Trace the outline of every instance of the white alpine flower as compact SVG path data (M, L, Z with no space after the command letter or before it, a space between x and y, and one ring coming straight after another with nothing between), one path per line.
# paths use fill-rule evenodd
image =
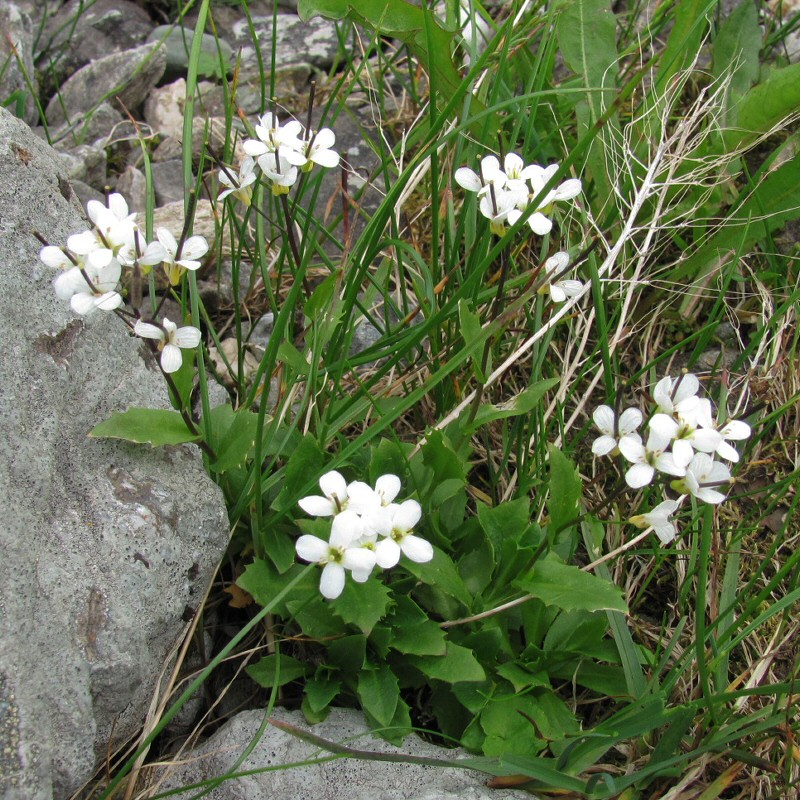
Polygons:
M193 349L200 343L201 333L199 329L193 326L184 326L179 328L165 316L161 326L141 320L137 321L134 327L134 333L143 338L153 339L159 341L158 348L161 353L160 362L162 370L166 373L176 372L182 365L182 358L181 348L188 349Z
M726 495L718 491L716 487L731 480L731 474L727 466L714 460L709 454L700 452L694 455L686 470L685 476L680 483L680 489L684 486L692 495L705 502L712 504L718 504L726 500Z
M666 376L657 383L653 391L653 396L658 406L659 411L672 416L681 415L685 421L693 420L698 409L699 401L697 394L699 390L699 379L692 373L686 373L676 379Z
M165 256L163 260L165 271L172 286L178 285L181 277L186 270L196 271L201 265L200 259L208 252L209 246L207 241L203 236L197 235L190 236L184 241L179 254L177 241L169 229L160 226L156 232L158 240L164 249Z
M602 435L594 440L591 451L596 455L601 456L611 454L618 449L619 441L623 438L636 434L638 427L642 424L643 418L641 411L635 408L628 408L621 414L618 422L612 408L606 405L600 405L593 411L593 420Z
M676 465L671 453L666 452L670 440L651 428L648 435L647 444L643 443L641 437L637 434L631 434L621 439L618 444L619 449L622 454L632 465L625 474L625 482L632 488L640 488L652 482L656 470L675 476L684 476L684 470Z
M316 132L307 130L301 142L301 153L308 160L301 167L302 171L307 172L311 170L315 164L327 168L334 168L340 163L340 155L332 149L335 143L335 134L330 128L323 128Z
M272 194L276 196L289 193L290 189L298 179L298 169L285 155L285 151L279 152L270 152L258 157L258 164L265 177L269 182Z
M710 453L715 452L723 438L717 431L710 427L703 428L696 425L697 416L691 413L686 417L679 412L677 420L673 417L663 413L656 413L649 422L649 429L658 432L659 436L667 438L672 441L672 452L677 467L686 468L696 451Z
M306 534L299 537L295 545L298 556L306 561L323 565L319 588L322 595L327 599L336 599L343 590L345 582L345 570L349 570L357 582L366 582L376 562L376 555L374 551L359 544L363 530L363 524L357 514L351 511L343 511L334 518L331 529L330 542L326 542L318 537Z
M545 261L544 266L545 277L553 277L550 281L544 284L539 290L540 294L548 293L554 303L564 302L567 298L579 295L583 288L583 284L577 280L563 278L563 271L569 263L569 255L565 252L559 251ZM557 275L562 275L562 277L556 279Z
M61 299L69 299L72 310L81 315L86 315L97 309L105 311L111 311L121 306L123 302L121 295L116 291L121 275L121 264L114 258L104 266L99 268L87 263L83 271L78 267L73 267L60 273L54 282L54 288L57 296Z
M217 197L217 201L221 201L232 195L246 206L250 206L252 199L253 185L257 178L255 171L255 161L253 157L247 156L242 160L237 178L232 178L227 170L220 170L218 177L219 183L226 187Z
M303 166L306 162L306 158L302 152L303 148L301 137L303 130L302 124L296 120L291 120L281 125L277 116L274 112L266 112L254 128L258 139L246 140L243 144L243 150L247 155L257 159L269 153L278 153L294 166Z
M547 183L558 170L558 165L554 164L544 168L538 165L532 165L528 168L527 177L532 189L530 196L524 201L524 207L528 207L530 203L536 201L535 211L529 216L527 221L533 232L539 235L546 235L552 230L552 222L547 216L554 202L572 200L582 192L582 182L578 179L568 179L555 188L550 190L542 197L537 200Z
M391 519L391 528L389 532L375 547L376 563L382 568L390 568L396 565L399 561L401 553L413 561L419 563L430 561L433 557L433 549L430 543L412 533L413 528L419 521L422 513L420 504L414 500L407 500L395 507Z
M347 483L344 478L338 471L332 470L322 475L319 481L319 486L325 496L313 495L299 499L298 504L308 515L325 517L338 515L347 508L349 499Z
M670 518L680 505L680 501L676 501L668 499L659 504L649 512L631 517L629 523L641 529L652 528L662 543L666 545L673 541L676 535L676 528Z

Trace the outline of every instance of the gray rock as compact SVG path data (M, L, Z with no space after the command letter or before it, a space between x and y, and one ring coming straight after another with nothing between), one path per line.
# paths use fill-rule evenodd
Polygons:
M101 191L106 184L107 174L107 159L105 149L94 145L83 144L66 151L59 151L59 155L64 165L67 176L70 180L80 180Z
M491 790L485 787L488 776L474 771L414 764L345 759L338 759L299 769L274 770L226 781L208 795L209 800L273 800L276 796L296 800L429 800L452 797L486 800L531 799L530 793L509 790ZM225 774L256 734L265 713L260 710L241 712L202 745L184 755L187 765L170 768L161 790L174 789ZM401 748L396 748L383 740L368 734L369 729L358 711L334 708L327 720L310 728L311 733L328 740L362 750L385 753L399 753L452 760L467 756L463 750L445 749L426 742L414 735L408 737ZM237 770L242 771L282 765L330 754L278 728L268 726L252 752ZM309 731L300 713L276 709L272 717ZM174 795L178 798L189 798L192 792Z
M124 196L131 211L143 214L146 210L147 187L144 173L140 170L132 166L128 166L122 174L117 178L116 191Z
M159 43L166 55L166 65L165 74L168 80L186 75L188 70L190 52L194 39L194 30L186 26L163 25L154 29L147 38L148 43ZM221 77L229 73L232 68L234 55L233 48L223 39L217 39L209 33L203 33L201 40L200 55L197 68L199 75L209 77Z
M276 49L276 64L295 64L299 62L307 63L319 69L326 70L332 65L339 51L339 40L334 22L317 16L305 22L293 14L278 14L277 25L273 31L273 15L252 17L252 21L257 41L253 42L247 22L243 18L231 28L228 38L236 52L241 48L242 68L251 68L256 62L256 45L260 48L266 69L270 64L273 41Z
M122 114L105 101L88 113L74 116L69 122L49 130L50 139L54 146L59 145L69 146L95 142L100 139L107 140L114 137L122 122L124 126Z
M85 114L107 99L118 98L131 112L141 104L162 76L166 62L165 52L152 43L134 49L100 58L82 68L60 86L60 91L49 101L45 115L51 125L59 125L67 120L64 109L68 111L71 119Z
M90 62L112 54L123 52L143 44L154 25L144 8L129 0L94 0L90 4L83 0L71 0L60 8L47 24L41 42L44 52L37 65L46 75L46 88L50 90Z
M190 447L152 448L86 436L93 426L129 406L168 407L163 379L147 367L141 343L129 336L117 318L99 313L80 320L52 292L52 270L37 260L39 245L30 233L33 226L55 244L86 225L56 154L6 111L0 108L0 333L7 345L0 356L0 496L4 500L0 530L0 728L0 797L33 800L68 797L90 776L96 764L141 726L164 661L185 630L184 615L199 604L228 540L226 516L218 488L206 476L197 449Z
M0 64L5 66L0 82L0 100L5 101L16 92L18 100L9 108L15 112L22 111L17 115L33 126L39 119L39 113L28 85L30 81L34 94L38 93L38 82L33 63L33 47L34 31L30 16L15 2L0 3L0 30L4 35L0 36Z
M170 84L154 89L145 100L144 109L144 119L153 130L163 136L178 139L182 139L185 108L186 82L183 77Z
M153 185L155 193L156 203L160 206L179 201L183 201L184 196L183 173L182 161L175 159L171 160L155 162L151 165Z

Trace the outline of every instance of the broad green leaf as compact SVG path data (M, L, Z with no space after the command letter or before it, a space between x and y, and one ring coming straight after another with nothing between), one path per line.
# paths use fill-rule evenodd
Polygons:
M312 595L286 601L287 615L294 619L305 635L313 639L322 640L328 640L342 634L343 628L341 619L336 615L328 602L316 591Z
M471 682L484 680L486 676L483 668L470 649L448 642L445 656L408 656L409 663L416 667L431 679L440 680L448 683Z
M323 711L337 695L341 688L341 682L319 674L305 682L305 695L312 710L317 713Z
M309 486L310 479L314 476L322 474L327 458L314 437L308 434L301 441L290 457L285 470L285 476L283 488L273 504L274 511L284 511L293 506Z
M576 470L570 460L559 450L552 446L548 446L550 470L549 487L549 494L547 505L550 519L549 526L552 538L576 522L578 515L578 506L581 495L581 482Z
M331 642L328 646L328 662L338 667L345 676L357 675L361 670L365 662L367 638L361 634L342 637Z
M458 311L460 331L466 345L469 346L487 337L482 328L480 318L475 312L471 310L468 303L464 300L460 300L458 306ZM491 371L491 363L487 361L486 370L482 370L480 351L473 359L473 366L477 380L481 382L485 382L487 372Z
M502 664L496 670L497 674L509 681L516 692L520 692L531 687L541 686L546 687L550 685L547 673L541 671L534 673L530 671L515 661L510 661Z
M246 667L247 674L264 688L270 688L276 685L282 686L306 674L308 668L303 663L292 657L278 654L269 655Z
M530 576L518 579L515 583L519 588L537 598L547 605L555 606L564 610L575 610L580 609L588 611L610 610L627 613L627 606L623 599L621 590L612 583L604 579L583 571L578 567L561 563L554 557L547 557L536 562Z
M691 255L670 273L670 281L699 281L717 264L735 253L749 250L752 245L790 220L798 218L800 206L800 156L796 155L767 174L755 176L743 201L737 208L730 212L722 225ZM800 104L800 70L796 75L798 87L797 100Z
M765 80L752 88L742 97L736 107L736 127L725 131L723 137L726 147L731 150L754 141L758 136L771 130L786 117L797 112L800 102L800 62L783 68L772 70Z
M459 601L466 606L471 605L472 599L467 591L455 565L450 558L439 548L434 547L434 558L429 562L420 564L404 559L400 562L408 571L422 582L433 586Z
M397 747L402 746L403 742L412 730L412 725L410 716L409 705L401 698L398 699L394 714L388 725L384 727L370 712L367 708L363 708L368 724L374 728L382 728L380 732L381 737Z
M559 383L558 377L537 382L508 400L497 404L482 404L479 408L472 423L468 426L468 430L474 430L490 421L528 414L537 406L549 389Z
M387 665L363 669L359 672L356 692L363 707L382 727L387 727L392 723L399 698L399 687L397 678Z
M351 580L347 580L342 594L331 603L333 609L345 622L356 625L365 635L369 634L377 622L384 617L391 602L391 591L377 579L370 579L363 583L357 583Z
M744 0L723 20L713 45L713 64L712 75L718 80L729 74L730 80L726 101L726 117L723 121L725 125L733 126L736 120L734 107L739 98L758 80L760 68L759 53L762 40L756 5L748 0Z
M308 377L310 366L305 357L290 341L283 341L279 346L277 356L278 360L288 364L296 374L303 377Z
M446 647L445 634L441 627L430 619L422 623L397 627L392 630L392 636L389 643L392 648L403 654L441 656L446 655Z
M234 411L229 403L216 407L211 411L212 429L212 443L218 458L209 466L212 471L222 473L241 465L252 455L255 445L258 417L248 409L244 408Z
M678 0L674 7L673 15L674 23L666 45L661 55L655 86L655 91L658 96L664 91L672 77L679 72L691 67L701 48L701 42L708 26L708 16L716 5L716 0Z
M494 507L490 507L483 504L478 505L478 519L481 527L496 550L506 540L518 540L531 524L530 509L530 501L526 496L515 500L502 503Z
M283 575L279 574L272 563L257 559L245 568L245 572L238 578L237 584L254 598L256 602L263 606L271 602L273 597L288 585L304 568L297 564ZM318 592L319 575L312 570L302 579L293 592L288 595L275 609L275 613L282 616L288 616L287 601L301 597L305 599L312 593Z
M148 443L154 446L171 445L199 441L201 436L191 431L178 411L160 409L138 408L131 408L124 412L118 413L94 427L89 435L94 438L117 438L136 443Z

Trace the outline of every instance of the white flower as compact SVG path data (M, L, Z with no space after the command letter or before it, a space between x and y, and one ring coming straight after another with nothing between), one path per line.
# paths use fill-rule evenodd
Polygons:
M338 471L332 470L321 476L319 484L324 496L313 495L302 498L297 502L305 512L312 516L332 516L337 515L346 509L348 504L348 487L344 478Z
M270 184L270 188L274 196L287 194L297 180L298 174L297 166L293 165L290 160L286 158L283 150L279 153L270 152L258 157L258 164Z
M199 259L206 254L209 248L207 240L203 236L197 235L188 237L184 242L178 255L178 243L174 236L167 228L159 227L156 232L158 240L164 249L164 268L171 285L175 286L180 282L180 278L185 270L197 270L201 265Z
M739 455L735 448L728 444L726 440L739 441L747 439L751 434L751 429L749 425L743 421L737 420L730 420L726 423L717 429L722 439L717 447L716 452L719 456L729 461L738 462Z
M642 443L641 437L637 434L631 434L621 439L618 444L620 451L627 460L633 464L625 474L625 482L632 488L640 488L650 483L653 479L656 470L677 476L684 476L684 470L676 465L671 453L664 452L669 445L669 438L663 436L657 431L650 429L646 445Z
M692 420L698 409L699 399L696 395L699 390L699 380L693 373L686 373L676 379L666 376L657 383L653 391L653 396L658 406L659 411L672 415L680 415L686 420Z
M483 195L489 192L489 186L494 184L495 190L502 189L506 182L506 174L500 167L500 163L495 155L487 155L481 161L480 170L482 174L479 175L468 167L462 167L456 170L454 177L457 183L466 190Z
M721 441L721 435L714 429L697 427L695 423L697 417L692 415L685 417L679 413L678 420L664 413L657 413L651 419L649 425L650 430L657 431L660 436L672 440L672 451L675 463L678 467L685 468L691 460L695 451L710 453L715 452Z
M594 440L591 451L596 455L601 456L614 452L617 448L621 439L635 434L643 419L641 411L635 408L628 408L621 414L618 423L613 409L606 405L600 405L593 411L593 420L602 435Z
M391 531L375 546L376 564L383 568L391 568L397 564L402 553L411 560L418 563L423 563L429 561L433 558L433 549L430 543L420 537L413 535L412 530L421 517L421 508L418 502L414 500L407 500L395 507L391 520Z
M684 477L680 484L680 489L684 486L693 495L699 499L711 504L719 504L725 500L726 495L716 490L715 486L730 482L731 476L729 469L724 465L713 460L711 456L705 453L696 453L688 466Z
M231 194L246 206L250 205L252 198L253 184L256 180L257 176L255 172L255 159L250 156L245 156L240 166L238 176L233 179L227 170L220 170L218 177L219 183L227 187L217 196L217 201L223 200Z
M558 170L558 164L553 164L546 168L536 165L532 165L528 169L527 174L532 190L529 200L536 203L535 211L528 218L528 223L534 233L541 236L549 233L552 228L552 222L546 215L554 202L574 199L582 190L581 180L575 179L568 179L555 188L550 190L542 197L536 201L547 183ZM530 205L527 198L524 206Z
M124 266L132 265L136 255L136 241L137 229L135 221L135 213L128 213L128 206L122 195L115 193L108 196L108 206L96 200L90 200L87 204L87 212L94 225L94 229L71 235L67 241L67 246L73 253L85 257L86 261L93 266L99 268L106 266L115 258Z
M374 489L364 482L358 481L351 482L347 487L348 503L348 508L362 515L380 513L392 504L399 493L401 488L401 482L398 476L391 474L384 474L377 479Z
M315 164L328 168L336 167L339 163L341 157L332 148L335 143L335 134L330 128L323 128L316 132L307 131L305 137L301 140L302 146L301 154L308 160L301 166L304 172L310 171Z
M257 159L268 153L278 153L295 166L303 166L306 162L306 158L302 152L303 146L300 139L303 127L299 121L291 120L281 125L276 114L272 112L266 112L261 118L255 129L258 140L246 140L243 144L243 150L247 155Z
M673 541L676 535L676 529L674 524L670 519L681 503L673 500L665 500L649 512L631 517L629 523L641 529L652 528L662 543L666 545Z
M556 303L563 302L569 297L580 295L584 285L579 281L562 278L545 283L539 290L540 295L548 291L552 301ZM569 255L565 252L561 251L556 253L545 261L544 267L545 277L555 277L563 273L569 262Z
M76 313L85 315L97 309L111 311L121 306L123 302L122 297L116 290L121 274L121 266L116 259L112 259L109 263L100 268L94 267L90 264L86 264L83 271L78 266L61 272L54 282L54 286L57 296L62 299L69 299L72 310Z
M301 535L296 542L296 551L299 557L308 562L317 562L323 566L320 582L320 591L326 599L335 599L340 595L344 587L345 579L345 570L350 570L356 582L366 582L376 562L376 552L357 543L362 534L362 524L358 515L351 511L343 511L333 519L329 543L313 535Z
M39 259L46 265L52 268L64 270L68 270L77 265L62 248L51 245L47 245L39 251Z
M496 235L501 236L505 234L507 224L513 225L520 217L521 213L516 206L514 195L501 189L494 189L483 195L479 204L480 211L490 222L490 231Z
M180 348L191 349L197 347L201 338L200 330L192 326L179 327L164 316L162 326L138 320L134 327L134 333L140 337L152 339L159 341L158 349L161 353L160 361L162 370L166 373L176 372L182 366L182 356Z

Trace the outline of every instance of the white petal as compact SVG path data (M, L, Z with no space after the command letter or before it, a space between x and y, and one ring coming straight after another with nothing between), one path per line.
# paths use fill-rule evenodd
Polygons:
M547 235L552 229L552 222L540 212L536 211L528 218L528 223L534 233L538 235Z
M380 499L369 485L362 481L354 481L346 486L346 495L348 499L348 508L360 514L364 514L380 506Z
M87 292L89 288L85 280L81 271L78 267L73 267L57 276L53 283L56 294L61 300L68 300L77 292Z
M171 373L177 371L182 366L182 355L179 347L172 344L166 344L163 348L161 355L160 362L162 368L165 373Z
M195 260L201 257L207 253L209 248L207 240L202 235L194 235L187 238L181 250L181 259Z
M379 542L376 546L375 552L376 558L376 564L381 568L386 569L394 567L399 561L401 553L400 547L393 539L387 538Z
M560 251L552 255L545 261L544 268L549 275L556 275L564 270L569 265L569 256L565 251Z
M348 547L362 536L363 530L363 524L359 516L353 510L347 509L335 515L332 525L330 537L330 543L332 547Z
M499 181L504 182L504 178L505 176L500 167L500 163L496 156L492 155L488 155L483 158L481 162L481 172L486 182L493 181Z
M629 462L636 463L641 461L646 455L644 446L638 434L632 434L619 440L619 448L621 453Z
M342 562L343 566L354 573L354 578L362 583L369 575L376 563L376 555L374 551L366 548L350 547L345 550ZM363 579L359 580L357 574L363 575Z
M168 228L159 227L156 232L157 238L171 258L174 258L176 254L178 245L177 241L171 232Z
M392 502L398 495L402 486L400 478L392 474L386 474L379 477L376 482L375 491L380 497L383 505L385 505Z
M694 451L690 442L686 440L675 440L672 447L673 456L675 464L679 467L686 468L692 460L694 453Z
M70 304L73 311L78 314L85 315L89 313L95 309L95 296L88 292L80 292L73 295L70 299Z
M403 531L411 531L420 519L422 513L420 504L414 500L406 500L396 508L393 518L393 528Z
M558 285L564 293L566 297L574 297L580 295L583 289L583 283L577 280L569 279L559 281Z
M299 500L298 504L304 512L312 516L317 516L322 517L331 516L336 513L336 508L333 502L328 498L317 496L307 496Z
M95 307L103 311L112 311L119 307L123 304L123 300L120 294L115 291L104 292L104 295L95 298Z
M632 488L640 488L650 483L654 476L655 472L653 467L645 463L638 463L631 466L625 475L626 483Z
M469 191L476 192L482 188L482 184L477 174L471 169L467 167L464 167L457 169L454 175L455 181L463 188Z
M184 348L195 348L199 343L201 338L201 334L200 330L192 326L185 326L177 329L173 337L173 343L179 347Z
M702 487L695 493L697 497L705 502L712 504L717 504L721 503L726 499L726 495L712 488L706 487Z
M549 290L552 301L556 303L565 302L567 295L559 283L549 285Z
M326 564L322 571L319 588L322 595L327 599L335 599L340 595L344 587L345 579L345 571L341 564L331 562Z
M511 152L512 153L507 153L504 159L504 169L507 175L513 175L517 176L521 174L525 167L523 159L518 154Z
M663 473L678 477L683 477L686 473L685 465L677 463L673 453L666 452L659 455L656 459L656 469Z
M725 439L738 440L743 440L748 438L751 434L751 427L746 422L738 420L730 420L720 429L720 433Z
M606 435L613 436L614 432L614 412L609 405L599 405L593 412L592 418L597 428Z
M656 433L660 440L666 443L673 439L678 433L679 427L676 421L669 415L662 413L656 413L651 419L649 423L649 431Z
M123 220L128 216L129 212L128 206L124 196L118 193L111 193L108 198L108 207L117 220Z
M138 262L143 265L152 265L159 264L167 258L167 253L163 245L158 241L151 241L146 247Z
M405 536L400 544L401 551L412 561L419 563L424 563L432 560L434 553L432 545L427 541L414 535Z
M319 165L326 168L334 168L339 164L340 160L339 154L333 150L329 149L324 149L320 150L315 150L311 155L310 160Z
M722 436L718 431L711 429L696 429L691 436L691 441L694 449L704 452L711 453L715 452L722 440Z
M673 406L671 396L672 380L668 375L657 383L653 391L653 396L659 408L668 411L672 411Z
M665 545L670 543L675 539L676 531L674 524L670 521L664 521L653 524L653 528L660 541Z
M676 405L682 401L695 395L699 390L699 380L693 373L687 373L681 378L674 395L673 401Z
M137 336L159 340L164 339L164 331L156 325L139 320L138 320L134 327L134 332Z
M621 434L627 434L635 432L641 424L643 420L643 415L639 409L630 407L626 409L620 416L619 425L619 430Z
M72 263L60 247L49 245L42 248L39 252L39 257L42 262L49 267L61 269L68 269L72 267Z
M250 139L243 142L242 147L243 150L248 156L256 158L268 152L267 146L261 141Z
M592 447L592 452L598 456L603 456L613 451L616 446L617 448L617 443L614 437L609 435L603 435L594 440Z
M319 130L316 134L313 141L313 147L322 150L327 150L331 148L335 145L335 134L331 129L326 127Z
M306 534L299 537L294 545L298 556L302 559L309 562L318 562L327 560L330 549L328 544L321 539L312 535Z
M343 476L337 471L333 470L322 475L319 481L319 485L324 495L329 498L333 498L335 496L342 502L347 499L347 485Z
M86 255L100 246L98 239L93 231L86 231L79 234L75 234L68 237L67 244L68 249L77 255Z
M581 193L582 189L582 185L580 179L568 179L568 180L559 185L554 191L554 197L553 199L562 201L572 199Z
M733 462L738 462L740 457L739 454L735 448L723 440L717 447L716 452L720 457Z

